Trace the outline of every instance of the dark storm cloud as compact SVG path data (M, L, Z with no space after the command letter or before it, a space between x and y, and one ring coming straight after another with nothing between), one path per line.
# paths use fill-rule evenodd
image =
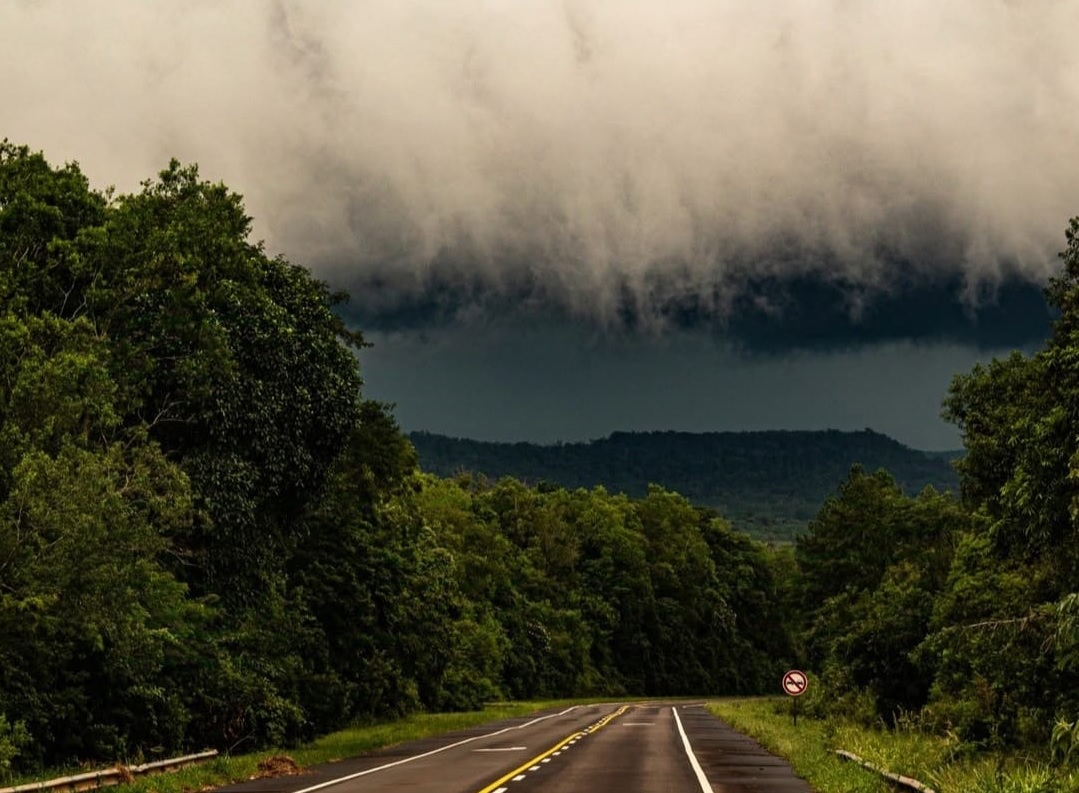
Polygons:
M988 350L1037 345L1047 337L1052 316L1040 285L1012 276L993 285L993 292L969 301L959 274L944 272L936 278L907 277L871 295L859 294L855 302L848 286L811 276L751 278L742 283L734 300L717 312L718 296L685 289L677 280L658 273L647 285L647 315L642 315L642 300L625 284L620 291L620 301L604 331L605 335L656 334L657 322L664 330L712 332L746 354L780 354L791 349L830 350L891 341L948 342ZM443 262L429 269L422 288L400 289L376 279L352 286L352 301L344 308L346 315L359 326L382 332L426 332L453 325L477 328L508 319L580 322L580 318L568 314L564 303L524 269L494 286L478 278L471 268ZM897 264L893 276L912 270Z
M955 343L988 350L1024 347L1044 341L1049 332L1050 314L1040 286L1011 277L995 286L995 295L973 308L958 300L960 285L954 276L950 282L921 282L881 294L864 305L858 317L850 315L848 294L834 284L802 278L786 284L771 282L751 284L726 328L727 335L749 352L774 353L793 348L825 350L900 340ZM757 296L764 294L780 306L778 310L765 311L758 308Z
M607 332L661 335L689 325L736 337L747 349L834 345L894 338L943 338L987 344L1028 339L1044 319L1034 293L1052 272L1067 218L1079 212L1079 48L1079 3L1050 0L911 0L891 3L579 0L457 3L435 0L330 3L235 0L179 3L108 0L76 5L45 1L0 4L0 69L19 78L0 82L3 135L43 148L54 159L77 158L95 181L131 189L175 154L243 192L269 249L311 266L337 286L356 289L356 314L380 328L421 329L433 322L476 322L509 310L550 314Z

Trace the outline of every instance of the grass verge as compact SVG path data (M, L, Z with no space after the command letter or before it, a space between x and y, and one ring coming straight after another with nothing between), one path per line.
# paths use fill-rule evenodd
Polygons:
M218 757L206 763L172 772L137 778L133 783L108 789L117 793L186 793L205 790L248 779L256 773L260 762L276 755L287 754L302 768L343 759L400 743L438 735L501 719L524 715L542 709L575 704L571 702L552 701L548 702L493 703L480 711L454 713L416 714L397 720L357 726L324 736L307 745L290 749L272 749L249 754Z
M1015 755L982 755L971 757L958 754L955 740L908 729L890 731L867 728L833 719L821 720L800 717L797 728L792 725L787 697L714 701L708 705L709 710L736 729L754 737L766 748L790 761L797 774L806 779L817 793L883 793L896 790L870 771L840 760L833 753L833 749L845 749L880 767L918 779L941 793L1079 793L1079 769L1055 767L1036 759Z

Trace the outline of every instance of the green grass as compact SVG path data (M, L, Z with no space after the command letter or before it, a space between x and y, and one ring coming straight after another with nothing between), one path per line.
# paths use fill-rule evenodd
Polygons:
M187 791L198 791L248 779L255 774L259 763L266 758L283 754L290 757L303 768L347 758L396 744L430 737L500 719L524 715L543 709L570 705L571 701L492 703L480 711L456 713L416 714L397 720L357 726L324 736L304 746L288 749L272 749L248 754L218 757L208 762L173 772L139 777L131 784L109 788L117 793L183 793Z
M894 789L889 787L881 780L859 768L842 762L830 751L830 736L827 724L799 717L798 727L794 728L789 715L780 715L776 710L777 700L752 699L748 700L725 700L709 703L708 710L726 721L734 728L753 737L766 749L790 761L797 775L806 780L817 793L891 793Z
M792 725L789 701L785 697L713 701L707 708L737 729L756 738L765 748L789 760L798 775L806 779L817 793L882 793L896 790L870 771L834 756L833 749L845 749L880 767L917 779L940 793L1079 793L1079 769L1054 767L1040 760L1016 755L967 755L961 751L956 739L928 734L912 727L893 730L871 729L833 719L821 720L799 717L797 729Z

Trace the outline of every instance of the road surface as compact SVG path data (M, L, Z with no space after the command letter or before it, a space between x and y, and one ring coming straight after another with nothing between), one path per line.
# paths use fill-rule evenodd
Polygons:
M796 778L788 765L707 713L701 703L597 704L541 713L531 717L506 720L426 740L406 743L369 755L320 766L303 775L252 781L224 788L221 793L379 793L398 791L421 793L655 793L670 791L685 793L812 793L804 781Z

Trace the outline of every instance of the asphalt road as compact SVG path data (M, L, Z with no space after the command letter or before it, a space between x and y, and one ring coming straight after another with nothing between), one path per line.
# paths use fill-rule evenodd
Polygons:
M670 791L685 793L811 793L811 789L793 774L789 766L707 713L700 703L659 703L625 705L611 704L583 706L497 722L427 740L407 743L373 754L320 766L303 775L252 781L222 789L222 793L384 793L404 790L419 793L655 793Z

